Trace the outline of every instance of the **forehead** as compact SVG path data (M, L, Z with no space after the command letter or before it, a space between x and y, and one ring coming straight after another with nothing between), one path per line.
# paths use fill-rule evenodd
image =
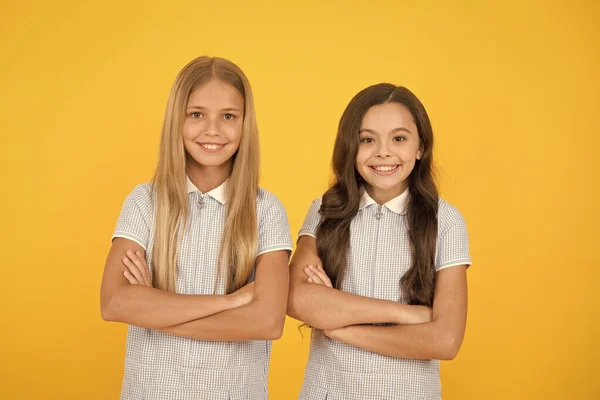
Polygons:
M194 90L190 95L188 101L188 106L217 107L232 107L243 108L244 104L244 99L237 89L231 85L216 79L211 79L210 81Z
M412 115L408 109L402 104L395 102L391 102L373 106L369 109L363 118L361 125L361 129L370 129L376 131L386 132L401 127L416 128Z

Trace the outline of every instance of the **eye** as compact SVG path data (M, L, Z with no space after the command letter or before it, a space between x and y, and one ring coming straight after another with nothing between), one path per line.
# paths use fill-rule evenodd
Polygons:
M403 136L396 136L394 139L394 141L399 142L405 141L407 139Z
M236 116L230 113L228 113L223 116L223 118L226 120L232 120L236 118Z
M202 116L203 115L199 112L192 112L190 115L192 118L197 119L201 118Z
M373 143L374 141L374 139L373 138L365 137L367 138L363 138L359 141L361 141L361 143Z

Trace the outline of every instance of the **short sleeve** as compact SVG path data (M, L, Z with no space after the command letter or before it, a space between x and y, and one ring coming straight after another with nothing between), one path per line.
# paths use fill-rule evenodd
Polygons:
M286 211L282 204L276 196L261 188L257 201L258 203L258 249L257 256L269 252L283 250L292 251L292 244L289 224Z
M469 244L466 223L461 213L454 207L443 200L440 200L438 215L438 238L436 250L436 271L453 266L464 265L470 266L472 262L469 252Z
M323 199L320 198L313 201L306 216L303 224L299 232L299 236L310 236L316 239L317 230L319 225L321 221L321 215L319 212L321 205Z
M112 236L113 241L117 237L128 239L134 241L147 250L148 242L150 235L150 222L152 202L150 192L150 184L139 185L129 194L124 203L120 214L118 218L115 230Z

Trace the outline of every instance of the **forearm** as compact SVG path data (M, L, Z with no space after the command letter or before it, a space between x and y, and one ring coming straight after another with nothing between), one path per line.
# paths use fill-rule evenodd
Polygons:
M331 332L326 332L327 335L336 340L370 351L389 356L401 358L450 360L455 357L462 343L463 333L453 331L439 321L434 321L427 323L412 325L382 326L363 325L351 326Z
M355 295L321 285L306 283L297 283L291 290L288 306L288 315L304 322L315 328L324 329L335 329L351 325L379 323L393 323L397 324L408 323L415 323L414 307L393 301Z
M438 272L436 279L436 285L433 305L433 318L431 322L413 325L381 326L355 326L324 332L331 338L371 351L389 356L402 358L435 359L449 360L456 356L462 343L466 327L467 307L467 294L466 265L449 268Z
M258 299L246 305L218 313L208 317L161 329L164 332L179 336L208 341L237 341L260 340L272 340L277 339L282 335L285 318L285 306L274 312L264 310L269 307Z
M273 340L279 338L283 332L288 294L289 278L287 267L288 253L284 251L275 251L260 255L257 260L254 294L252 301L247 304L218 313L205 318L192 321L162 329L161 330L171 334L200 340L219 341Z
M171 293L140 285L124 285L109 298L102 302L102 312L104 319L148 328L157 329L180 324L209 316L237 306L234 296L218 295L188 295Z

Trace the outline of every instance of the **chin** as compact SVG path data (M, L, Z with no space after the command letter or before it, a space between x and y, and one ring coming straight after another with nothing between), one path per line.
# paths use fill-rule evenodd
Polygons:
M231 158L219 157L220 158L207 157L204 155L201 157L193 157L195 163L201 166L206 167L218 167L222 165L227 163L227 161Z
M226 164L227 164L227 160L221 161L216 161L212 160L212 161L213 162L209 161L198 163L204 167L220 167Z
M400 187L402 184L402 180L397 178L389 179L377 176L371 179L365 179L366 183L372 187L381 190L388 190Z
M396 184L385 185L379 184L371 185L372 187L382 191L387 191L391 190L400 189L401 185L401 181Z

